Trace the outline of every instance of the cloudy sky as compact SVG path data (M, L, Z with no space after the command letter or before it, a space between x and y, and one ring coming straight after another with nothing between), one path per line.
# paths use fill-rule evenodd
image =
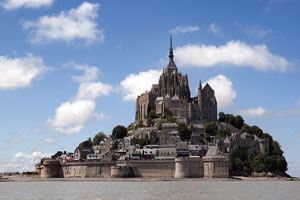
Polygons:
M34 163L44 156L52 154L59 150L73 151L79 143L103 130L108 135L117 124L128 126L134 120L136 95L150 89L152 83L156 83L162 70L166 65L170 33L172 33L175 61L181 72L188 74L191 93L195 95L199 79L215 88L219 111L242 115L248 124L257 125L270 134L281 144L289 164L289 174L300 177L300 92L299 65L300 39L299 9L300 4L297 0L201 1L195 0L187 1L171 0L167 1L111 0L70 1L54 0L0 0L0 124L0 172L32 170Z

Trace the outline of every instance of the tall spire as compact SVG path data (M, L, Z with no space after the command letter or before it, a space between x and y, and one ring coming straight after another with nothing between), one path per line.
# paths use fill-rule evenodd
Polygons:
M170 42L169 53L168 58L169 56L169 62L167 66L167 70L168 69L171 71L175 70L173 69L177 70L177 68L175 64L173 59L174 55L173 54L172 39L172 33L170 36Z
M172 34L170 34L170 43L169 54L169 58L173 60L174 55L173 54L172 41Z

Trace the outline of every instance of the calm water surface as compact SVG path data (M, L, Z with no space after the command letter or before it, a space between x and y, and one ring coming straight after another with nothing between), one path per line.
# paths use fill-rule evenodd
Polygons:
M0 199L11 200L95 200L118 199L152 199L156 200L161 199L172 199L215 200L300 200L300 182L272 181L160 181L138 182L119 182L97 181L38 181L36 182L8 182L0 183Z

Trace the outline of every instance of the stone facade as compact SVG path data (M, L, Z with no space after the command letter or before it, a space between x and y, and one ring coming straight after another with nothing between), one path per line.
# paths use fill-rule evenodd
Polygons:
M136 101L136 114L135 121L142 121L147 119L150 110L155 110L158 115L165 116L166 110L170 110L178 122L184 122L188 124L195 123L202 121L217 121L217 103L214 91L207 82L203 88L201 82L199 84L197 97L191 98L187 75L182 75L178 70L173 58L172 40L170 40L169 58L169 62L160 77L158 83L153 85L151 90L139 95Z

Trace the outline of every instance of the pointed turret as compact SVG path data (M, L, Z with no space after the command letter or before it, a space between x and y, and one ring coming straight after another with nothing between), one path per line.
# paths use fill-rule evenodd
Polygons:
M200 79L199 83L198 90L201 89L202 91L202 84Z

